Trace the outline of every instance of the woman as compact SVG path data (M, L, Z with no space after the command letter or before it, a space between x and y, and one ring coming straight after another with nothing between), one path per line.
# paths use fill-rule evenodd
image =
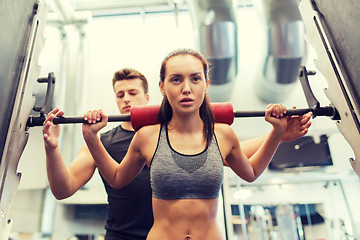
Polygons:
M248 159L241 148L237 137L230 126L225 124L214 123L213 115L207 97L207 92L209 87L208 64L204 57L197 52L189 49L180 49L169 54L162 62L160 74L160 90L164 97L159 114L160 124L142 127L135 135L121 164L114 161L107 153L97 136L97 132L107 124L107 115L101 111L90 111L83 116L90 123L102 120L95 124L83 124L83 131L84 138L92 155L102 175L113 187L120 188L128 184L141 170L145 164L150 167L151 183L153 194L153 204L154 224L148 235L147 240L174 240L195 239L218 240L222 239L220 232L216 224L216 216L219 191L223 177L223 165L229 166L238 176L247 181L251 182L258 178L268 165L283 136L287 126L287 119L283 117L287 109L282 105L269 105L266 110L265 120L271 124L273 128L259 149Z

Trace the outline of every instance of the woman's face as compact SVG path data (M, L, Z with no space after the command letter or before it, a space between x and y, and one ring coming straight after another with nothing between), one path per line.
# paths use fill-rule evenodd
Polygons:
M200 60L191 55L179 55L170 58L166 64L165 78L163 83L160 83L160 88L163 95L166 96L174 112L188 113L193 112L198 110L203 102L204 98L209 86L209 81L205 78L203 66Z

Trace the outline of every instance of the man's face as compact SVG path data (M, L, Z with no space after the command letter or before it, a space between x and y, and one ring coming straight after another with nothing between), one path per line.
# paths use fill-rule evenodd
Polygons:
M114 90L118 107L122 115L123 114L130 114L131 105L132 106L137 105L144 105L148 103L149 101L149 95L144 93L144 90L142 84L142 80L138 78L134 79L117 81L114 85Z

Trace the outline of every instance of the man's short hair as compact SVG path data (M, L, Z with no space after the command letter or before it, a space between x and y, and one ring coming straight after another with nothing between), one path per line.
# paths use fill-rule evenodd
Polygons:
M136 70L129 68L124 68L115 72L112 82L113 86L114 86L117 81L126 80L136 79L138 78L142 80L143 89L145 94L149 93L148 92L148 82L146 78L143 74Z

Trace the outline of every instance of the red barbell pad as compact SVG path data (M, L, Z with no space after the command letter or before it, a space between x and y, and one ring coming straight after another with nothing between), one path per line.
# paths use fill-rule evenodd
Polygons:
M234 113L232 104L229 102L222 103L218 102L220 103L211 103L212 110L214 115L214 119L216 123L225 123L229 125L230 125L233 123L234 119Z
M158 123L158 113L161 105L136 105L131 107L130 119L133 129L136 131L142 127L148 125L153 125ZM233 108L231 103L227 102L225 103L211 103L211 107L214 114L214 119L216 123L224 123L230 125L234 122L234 113Z
M158 118L158 114L160 107L160 105L136 105L131 107L130 118L131 123L134 130L136 131L142 127L148 125L153 125L159 123Z

